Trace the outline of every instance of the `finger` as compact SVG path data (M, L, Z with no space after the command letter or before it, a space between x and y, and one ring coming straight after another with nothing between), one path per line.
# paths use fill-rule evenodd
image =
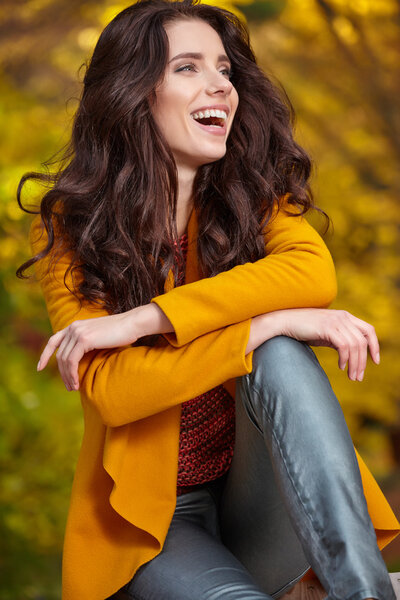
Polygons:
M68 384L69 391L77 390L76 385L78 379L77 374L77 364L74 358L77 355L83 356L82 345L79 341L78 342L73 335L66 345L58 351L61 353L60 360L60 366L62 369L64 381Z
M368 341L368 345L371 357L375 364L380 364L380 347L378 339L374 330L374 332L369 335L366 336Z
M344 370L346 366L349 357L349 353L348 342L346 338L341 331L337 329L333 333L331 337L332 342L332 346L337 350L339 356L338 365L341 370Z
M355 380L358 364L358 349L356 340L345 324L341 322L333 335L333 340L336 344L336 348L339 354L339 367L344 370L347 361L348 367L348 376L351 380Z
M375 329L372 325L350 314L351 320L358 326L360 330L367 340L370 354L373 361L378 365L380 361L380 351L379 342L376 334Z
M349 378L354 381L355 380L362 381L366 366L367 360L368 342L360 328L369 325L347 312L345 314L345 318L342 324L344 334L349 341Z
M81 343L77 343L71 350L65 364L66 371L68 375L68 379L71 391L77 391L79 388L79 379L78 370L79 362L84 354L83 347Z
M380 348L378 339L375 330L373 326L369 326L363 333L364 337L367 339L369 351L372 359L376 364L380 364Z
M85 353L84 349L82 344L76 344L70 354L68 358L68 371L70 375L70 379L72 390L76 391L79 390L79 374L78 369L80 360L81 360Z
M345 328L342 332L347 341L348 345L349 356L348 361L348 376L350 380L355 381L357 377L359 365L359 341L353 331Z
M71 331L69 331L69 335L65 337L58 350L57 355L57 359L59 371L65 385L68 391L73 391L73 380L69 371L68 364L68 360L69 356L76 344L74 337L72 335Z
M51 356L56 350L60 345L66 334L66 328L58 332L50 337L40 357L38 362L37 369L39 371L43 370L47 365Z
M361 331L356 327L352 332L358 346L358 363L356 372L355 377L358 381L362 381L364 376L365 368L366 370L368 351L368 341Z

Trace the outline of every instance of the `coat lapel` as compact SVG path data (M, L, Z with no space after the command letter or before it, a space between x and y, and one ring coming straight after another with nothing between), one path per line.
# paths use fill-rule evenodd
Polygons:
M198 265L197 247L198 231L198 224L196 211L193 207L188 223L188 249L186 265L185 283L190 283L200 279L200 275Z

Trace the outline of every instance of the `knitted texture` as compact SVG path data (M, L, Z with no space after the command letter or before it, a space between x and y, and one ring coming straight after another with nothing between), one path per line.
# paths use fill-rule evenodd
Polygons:
M235 430L235 407L233 399L222 384L182 404L179 445L177 492L178 496L193 489L198 485L211 481L221 476L229 469L233 454ZM182 285L184 281L188 242L187 234L183 233L179 241L184 260L176 254L178 269L178 285Z

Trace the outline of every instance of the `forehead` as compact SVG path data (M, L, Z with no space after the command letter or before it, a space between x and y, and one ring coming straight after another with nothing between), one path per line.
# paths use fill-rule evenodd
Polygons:
M225 52L222 41L218 33L206 22L200 19L180 19L166 24L165 27L169 42L169 52L170 58L179 53L187 51L198 52L210 51Z

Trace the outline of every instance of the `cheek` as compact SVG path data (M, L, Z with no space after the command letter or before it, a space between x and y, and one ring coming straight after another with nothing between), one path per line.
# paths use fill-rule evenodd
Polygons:
M160 128L164 129L170 118L172 114L171 110L174 104L173 91L166 80L163 85L158 88L156 92L156 101L154 106L153 113L155 119Z
M239 97L238 93L235 88L233 88L232 93L232 104L234 107L235 112L236 112L239 102Z
M160 95L158 102L157 118L159 125L166 129L171 130L172 128L177 126L177 122L182 120L185 116L185 111L187 104L185 100L182 96L182 94L172 93L171 92Z

